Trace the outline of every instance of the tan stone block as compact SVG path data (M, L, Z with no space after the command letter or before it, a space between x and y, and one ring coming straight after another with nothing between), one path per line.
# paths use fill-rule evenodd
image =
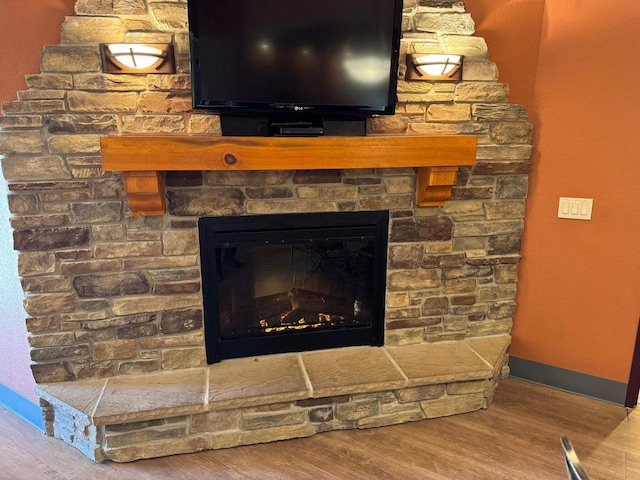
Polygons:
M57 100L64 99L66 94L65 90L28 90L24 91L18 91L18 99L27 101L30 100Z
M363 347L355 347L302 353L301 357L313 389L313 397L323 397L356 393L362 393L383 390L391 390L405 386L405 379L381 348ZM358 365L357 370L352 367Z
M61 273L68 275L86 274L90 273L116 271L120 269L120 264L119 260L88 260L90 261L65 262L61 263L60 268Z
M77 306L77 302L75 294L63 293L55 293L51 294L40 294L28 295L24 300L24 307L26 312L32 316L38 316L61 313L62 312L70 312L75 310Z
M402 210L410 208L413 208L414 197L412 194L404 195L393 195L386 194L382 195L372 195L360 198L359 205L360 210Z
M425 244L425 253L433 254L440 253L449 253L453 251L453 245L451 241L445 241L441 242L429 242Z
M477 151L477 160L528 160L531 155L533 146L529 145L479 145Z
M389 293L386 297L386 306L389 308L394 308L405 307L409 305L409 293Z
M204 397L205 371L201 368L196 368L154 373L142 375L113 377L108 381L94 415L94 425L106 425L136 421L143 421L160 418L169 418L187 414L196 414L204 412Z
M69 92L67 96L70 110L78 112L136 112L138 97L136 93L132 92L102 92L98 93L79 91Z
M155 19L162 30L187 30L187 12L186 5L182 3L159 2L157 3L151 3L149 6L151 14Z
M398 93L397 98L399 102L408 103L418 103L441 102L452 102L454 99L454 92L443 92L432 90L427 93ZM420 124L409 124L406 133L415 132L415 126Z
M299 198L307 199L318 198L320 195L320 187L303 186L298 188L297 186L296 191Z
M487 60L469 59L465 59L463 66L462 77L463 81L497 81L499 76L498 69L495 63Z
M199 251L199 245L197 233L195 230L167 230L162 233L163 254L170 256L174 255L197 254Z
M146 312L157 312L165 310L185 308L200 305L201 303L201 294L190 294L188 295L174 295L158 296L150 295L137 297L117 298L113 300L113 306L112 310L115 315L127 315Z
M95 257L99 259L117 258L126 257L147 256L160 255L162 247L161 242L155 241L142 241L138 242L125 242L121 243L115 242L107 242L95 244Z
M148 350L153 349L159 349L179 347L183 347L200 346L204 344L204 338L203 333L198 333L196 334L174 335L165 337L145 338L139 340L140 348Z
M66 333L56 333L40 335L31 335L27 338L30 346L36 348L52 347L73 345L76 340L73 333L68 332Z
M395 194L410 193L414 191L415 185L415 177L388 177L383 179L383 184L385 187L387 193L391 194Z
M484 212L483 206L483 202L479 201L448 201L442 208L443 212L448 214L455 215L482 215Z
M473 135L480 136L489 134L489 125L485 125L477 123L466 123L462 124L454 123L433 123L414 123L409 126L410 133L425 135ZM451 98L444 101L453 101L453 98Z
M164 349L161 354L162 356L162 367L166 370L191 368L198 367L202 367L206 365L206 355L204 347L192 347L188 348Z
M164 74L162 75L148 75L148 82L149 90L190 90L191 86L191 79L190 75L183 74L169 75ZM202 114L193 116L198 117L205 117L220 118L216 115L207 115Z
M207 172L206 177L206 185L213 186L255 186L282 185L288 182L294 172L287 170L276 170L274 171L246 171L212 172Z
M408 379L408 386L417 386L447 383L455 381L475 380L489 378L493 370L468 346L459 342L440 342L433 344L413 345L400 348L388 348L389 353Z
M454 100L457 102L507 102L509 95L509 86L506 84L486 82L462 82L457 85Z
M133 340L114 340L112 341L96 342L93 346L93 359L97 361L119 359L127 359L135 357L136 351L136 342Z
M516 288L516 284L502 284L496 286L482 287L482 286L478 288L478 302L488 302L498 300L510 300L515 298Z
M336 405L335 409L337 418L341 420L357 420L379 414L379 402L376 400L368 400L370 401L358 402L352 402Z
M40 154L43 150L43 142L41 134L39 130L32 130L28 131L0 131L0 154L7 155L34 154Z
M469 335L476 336L481 336L505 334L510 333L513 325L512 319L507 319L503 320L486 320L475 322L470 322L468 328Z
M423 334L424 330L421 326L416 328L407 328L389 329L385 331L385 345L390 346L400 346L418 344L423 342Z
M391 245L389 249L389 269L419 269L422 263L424 252L424 244L403 244L401 245ZM398 281L404 277L398 277Z
M526 122L528 118L527 112L522 105L502 103L477 103L472 106L472 115L476 120L488 122Z
M105 458L115 462L130 462L135 460L153 458L171 455L190 453L211 449L211 436L207 434L188 435L183 438L158 440L127 446L122 448L104 449Z
M25 76L27 86L31 89L63 89L68 90L73 88L73 79L72 75L64 74L29 74Z
M410 290L422 290L428 288L438 288L441 284L438 272L434 269L418 269L416 270L396 271L388 274L387 287L389 291Z
M114 74L92 73L83 73L73 75L75 90L108 90L114 92L123 92L142 91L147 89L147 81L146 76L122 75ZM71 98L78 102L86 97L88 103L93 95L97 95L100 100L99 92L71 92ZM105 97L106 99L101 103L107 104L110 97ZM113 96L112 99L116 99L120 98L120 103L122 96ZM80 100L75 100L77 96ZM82 93L85 95L77 95Z
M42 157L6 157L2 159L2 169L5 180L10 181L19 181L60 180L70 179L71 175L68 167L63 157L57 156L44 156Z
M232 407L246 407L308 398L309 392L297 355L289 354L268 356L243 358L227 360L209 367L209 392L210 408L221 409Z
M41 127L42 125L43 119L42 115L21 115L19 116L4 116L0 117L0 129L4 130L16 128L26 128Z
M141 111L144 113L179 113L190 112L192 109L192 99L190 94L185 92L146 92L141 94L140 105Z
M246 203L246 212L252 214L287 213L301 213L324 212L335 212L340 211L338 203L333 201L306 199L283 199L281 200L248 200Z
M272 414L247 414L243 416L241 423L241 428L245 430L256 430L293 425L305 423L307 420L307 415L306 411L301 410L292 412Z
M241 445L249 445L296 438L308 437L313 435L317 432L311 424L303 424L301 425L296 425L249 431L234 431L215 433L213 435L213 449L229 448Z
M54 154L76 154L81 153L85 154L98 153L100 152L100 135L56 135L48 138L48 143L49 151Z
M243 408L243 413L259 413L272 412L286 410L290 410L294 402L279 402L279 403L260 405L252 407ZM305 400L302 400L295 402L295 405L300 406L299 402L303 402Z
M511 144L530 144L533 139L533 126L528 123L502 123L500 124L493 124L491 127L491 138L495 143L500 145Z
M113 43L122 42L124 38L124 27L122 22L119 18L111 17L75 16L66 17L62 26L61 43Z
M400 79L398 82L398 93L428 94L434 90L434 84L429 82L419 81L421 82L407 81ZM426 107L422 104L417 104L422 106L422 109L417 110L423 113L426 111Z
M486 42L483 37L456 35L443 34L438 37L441 43L441 44L432 45L432 50L425 53L442 53L462 55L469 57L473 57L486 58L488 52L488 48ZM438 45L441 49L438 50Z
M221 127L219 115L200 115L192 114L189 119L189 132L193 134L198 134L221 135Z
M172 133L185 132L186 130L182 116L174 115L126 115L122 117L122 133Z
M475 393L481 393L485 391L489 386L489 380L478 380L476 381L472 381L449 383L446 387L446 391L448 395L463 395Z
M30 333L39 333L41 332L57 330L59 326L59 322L56 316L47 316L43 317L27 318L26 321L27 331Z
M469 338L466 342L470 347L490 364L494 367L503 364L507 349L509 348L511 341L511 335L497 335L495 336L491 336L475 338Z
M56 264L56 258L54 252L21 252L18 257L18 272L20 276L24 277L32 275L37 275L51 273L55 272Z
M442 397L446 392L445 384L438 384L434 385L429 385L407 388L395 391L395 395L400 403L411 403L426 400L436 399Z
M116 448L135 445L140 443L149 442L165 439L183 438L186 434L186 424L178 425L170 424L172 425L165 425L152 428L147 428L135 431L117 434L109 434L105 436L106 449Z
M50 72L97 72L101 70L101 59L98 46L86 46L70 45L66 46L56 45L48 45L44 47L41 64L43 73Z
M361 419L356 422L356 427L360 429L381 427L406 423L424 419L424 415L419 411L413 411L411 412L396 412L389 414L366 418Z
M473 394L449 396L435 400L429 400L421 402L421 406L427 418L436 418L474 411L481 409L483 405L483 393L475 393Z
M418 11L413 17L414 29L420 32L431 32L443 34L472 35L475 31L475 24L470 14L464 13L452 12L442 13Z
M420 313L420 308L416 307L408 308L390 310L388 309L385 316L388 321L402 319L409 319L416 318L420 317L421 311Z
M235 410L224 410L205 413L191 416L190 427L189 429L190 433L207 432L212 432L237 429L239 424L242 413L240 409Z
M374 117L368 120L367 125L367 130L371 133L405 133L409 124L408 118L398 115L384 116Z
M172 36L170 33L147 31L126 31L124 38L126 43L144 43L148 44L159 43L172 43ZM132 23L132 21L125 21L125 25ZM153 29L153 27L148 27L149 29Z
M429 106L427 113L427 121L452 122L465 122L470 120L470 105L463 105L465 104L455 105L434 104Z
M195 255L183 255L185 256L173 257L162 257L164 256L153 257L127 258L123 259L123 269L128 270L132 269L137 270L169 269L174 268L194 267L199 265L199 257Z
M65 111L65 105L63 100L31 100L29 101L2 102L2 108L4 115L32 114L43 113L61 113Z
M354 199L358 197L358 190L357 186L346 186L344 187L320 187L319 190L321 198L326 199Z
M494 270L495 282L500 284L505 283L516 283L518 276L518 264L507 264L505 265L495 265Z
M463 222L457 223L454 227L454 237L473 236L500 235L515 233L518 234L522 232L524 224L521 220L511 220L513 221L491 222Z

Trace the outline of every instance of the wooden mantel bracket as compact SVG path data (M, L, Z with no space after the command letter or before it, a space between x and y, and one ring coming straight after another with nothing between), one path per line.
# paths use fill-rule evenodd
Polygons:
M162 171L208 170L221 171L248 170L268 170L390 168L417 167L417 206L442 206L450 197L452 188L455 184L458 167L474 165L476 158L477 139L472 136L391 136L339 137L239 137L126 135L101 137L102 166L105 171L122 171L130 209L133 215L164 215L166 210Z

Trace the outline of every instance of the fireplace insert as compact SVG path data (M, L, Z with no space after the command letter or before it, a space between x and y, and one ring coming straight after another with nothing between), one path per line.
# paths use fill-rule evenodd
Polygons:
M364 212L317 213L224 217L203 217L199 221L207 362L214 363L230 358L358 345L383 345L385 285L389 211Z

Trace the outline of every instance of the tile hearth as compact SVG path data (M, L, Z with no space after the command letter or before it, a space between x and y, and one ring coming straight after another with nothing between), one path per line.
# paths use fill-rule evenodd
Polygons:
M397 347L358 347L227 360L207 367L104 379L37 385L37 392L41 397L48 432L74 446L94 460L130 461L145 458L309 436L320 432L338 429L377 427L466 412L486 408L503 373L510 335L469 338L463 342L445 342Z

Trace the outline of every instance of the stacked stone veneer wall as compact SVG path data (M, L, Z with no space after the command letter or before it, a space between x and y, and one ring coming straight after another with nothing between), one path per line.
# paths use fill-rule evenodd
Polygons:
M196 223L198 216L270 213L390 209L391 218L385 343L393 346L510 332L512 321L532 133L523 107L508 103L508 86L498 82L497 67L488 59L485 41L474 36L474 24L463 4L444 0L405 0L401 62L406 51L465 54L463 82L405 82L401 65L396 116L371 119L368 128L373 133L478 135L477 166L461 169L450 201L440 208L415 208L413 169L228 173L210 172L167 172L168 215L160 217L130 217L120 174L101 171L99 136L129 133L220 134L218 116L191 110L186 3L182 1L126 0L77 0L74 15L62 26L61 45L44 47L41 73L27 76L28 90L18 92L18 100L3 104L0 138L3 174L9 185L9 206L25 300L34 377L39 384L204 366L202 305ZM177 75L106 75L101 72L99 42L173 42L177 48Z

